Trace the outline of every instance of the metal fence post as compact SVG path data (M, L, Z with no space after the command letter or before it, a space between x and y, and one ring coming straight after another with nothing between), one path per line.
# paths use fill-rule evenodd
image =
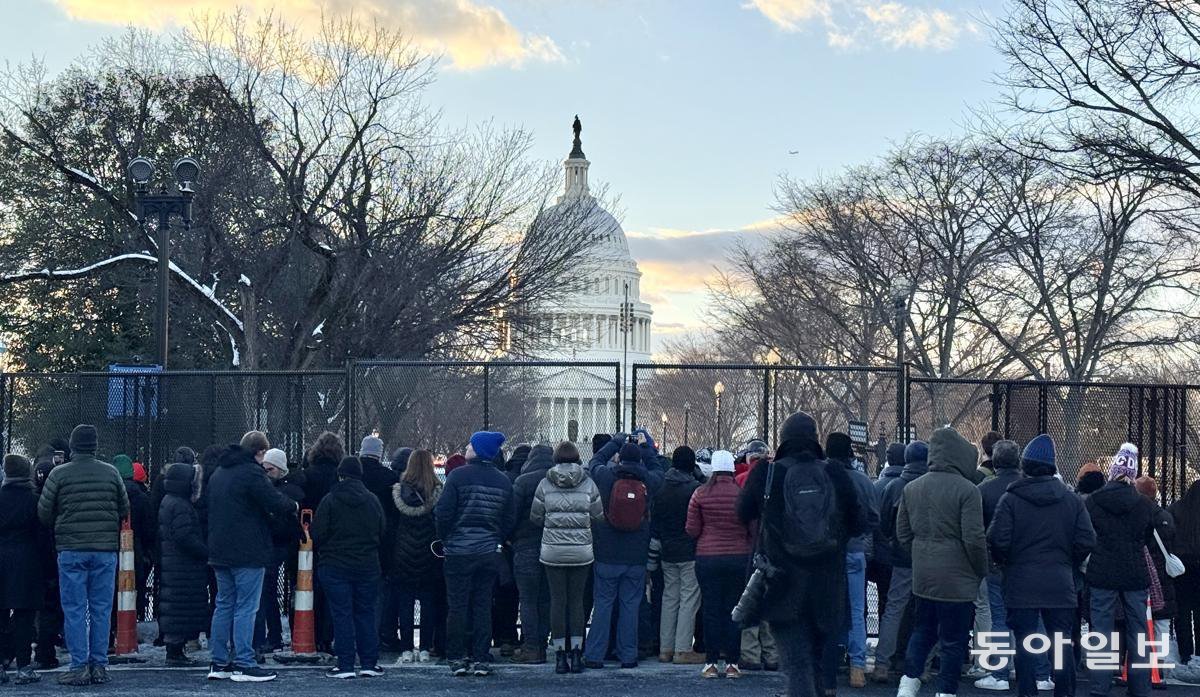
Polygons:
M622 379L621 364L618 363L614 365L616 379L615 381L616 427L614 432L620 432L623 419L623 412L622 395L624 386ZM632 371L632 376L636 377L636 368Z
M1012 382L1006 382L1004 386L1005 395L1004 399L1005 403L1004 414L1004 423L1003 436L1007 439L1011 439L1011 428Z
M771 383L772 371L770 367L766 367L763 374L762 417L760 421L761 429L761 437L764 442L769 442L769 432L771 417L770 409L771 401Z
M1149 477L1154 478L1157 473L1156 461L1158 454L1158 439L1159 397L1157 388L1151 388L1150 393L1149 417L1150 427L1150 438L1148 462L1149 464ZM1139 476L1142 474L1141 469L1141 464L1139 461Z
M5 439L5 452L11 452L12 430L12 415L11 408L6 408L6 398L11 398L11 384L12 376L4 374L0 374L0 410L3 410L3 428L0 428L4 435Z
M346 398L345 439L345 443L349 444L353 442L353 435L356 425L356 401L355 390L357 379L354 360L348 360L346 366L345 389Z
M903 400L902 404L903 408L901 416L903 420L904 428L904 443L910 442L911 426L911 388L912 380L910 364L906 362L903 366L902 382L903 386Z
M1039 383L1038 388L1038 434L1048 433L1047 424L1048 420L1047 415L1047 386L1043 383Z
M637 397L638 381L637 379L639 366L635 364L631 367L630 384L631 382L629 403L630 411L630 429L634 428L634 424L636 424ZM619 416L618 427L618 431L623 430L624 425L623 420ZM619 400L619 412L623 417L623 405L621 405Z
M992 383L991 408L991 431L999 431L999 426L1001 395L999 383Z
M490 364L483 364L483 430L490 430Z

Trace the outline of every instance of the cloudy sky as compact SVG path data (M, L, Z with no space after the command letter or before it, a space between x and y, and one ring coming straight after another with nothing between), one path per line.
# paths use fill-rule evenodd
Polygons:
M535 156L558 161L569 151L571 117L580 114L593 182L606 183L645 275L643 297L655 305L658 338L704 327L705 282L724 261L729 244L741 236L766 234L771 228L773 189L779 176L814 177L869 160L909 134L952 135L961 131L972 107L984 105L997 93L991 77L1002 66L989 42L987 22L1005 9L1001 0L319 0L2 0L6 21L0 27L0 57L12 62L42 57L52 70L67 66L85 46L130 24L165 30L188 23L194 13L237 9L252 13L274 8L302 26L316 22L324 11L395 23L428 49L444 55L444 69L430 96L452 124L489 120L526 127L536 135Z

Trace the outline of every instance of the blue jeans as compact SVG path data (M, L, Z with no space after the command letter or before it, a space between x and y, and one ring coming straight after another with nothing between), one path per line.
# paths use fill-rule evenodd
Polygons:
M1008 640L993 642L997 648L1003 650L1008 650L1014 647L1012 635L1007 617L1008 613L1003 600L1002 579L1002 573L993 573L987 577L989 601L992 623L992 632L1008 634ZM1049 654L1039 654L1034 659L1034 674L1037 681L1045 681L1051 677L1051 668ZM1007 657L997 657L1004 664L1001 669L991 672L995 678L1006 681L1010 680L1011 663ZM1037 631L1044 634L1045 629L1039 616Z
M1025 638L1035 633L1048 637L1053 641L1058 633L1070 642L1076 619L1075 608L1032 609L1014 608L1008 611L1008 620L1016 639L1016 661L1018 672L1018 697L1036 697L1038 692L1036 682L1047 679L1041 673L1044 664L1049 665L1051 656L1056 654L1055 649L1039 654L1032 654L1024 649ZM1058 697L1072 697L1075 693L1075 655L1072 648L1063 646L1061 667L1054 671L1055 688L1053 693Z
M940 668L936 683L938 693L956 694L962 666L968 653L969 633L973 623L974 602L945 602L916 597L913 615L913 626L905 657L905 675L910 678L920 678L924 671L926 661L935 644L940 643Z
M362 668L374 668L379 662L379 642L376 612L376 598L378 594L380 578L379 573L356 571L328 565L320 565L317 570L325 589L334 631L334 645L339 670L354 670L356 652Z
M91 664L104 666L108 664L107 652L115 590L118 555L114 552L68 551L59 552L58 559L60 594L63 613L63 634L71 659L70 669L77 670Z
M1149 659L1141 649L1150 648L1145 645L1146 622L1145 618L1148 590L1128 591L1115 591L1090 587L1090 630L1109 636L1115 629L1117 603L1121 603L1126 618L1124 636L1120 638L1121 644L1125 649L1130 664L1147 664ZM1130 697L1149 697L1151 686L1150 670L1143 668L1135 668L1131 666L1128 672L1127 692ZM1091 670L1090 675L1090 694L1096 697L1106 697L1110 691L1114 671ZM1143 638L1139 647L1139 637Z
M866 560L864 552L846 553L846 565L850 611L850 624L846 641L847 652L851 667L866 668L867 636L865 621L866 583Z
M646 569L645 564L635 565L608 564L596 562L594 566L593 609L592 624L586 640L585 659L594 662L603 662L609 642L613 611L618 613L616 653L621 663L636 663L638 654L638 628L639 610L644 593Z
M213 566L218 588L209 638L213 664L220 666L230 665L230 645L234 646L232 664L241 668L256 667L256 663L253 642L254 627L260 601L264 575L264 568L229 567Z

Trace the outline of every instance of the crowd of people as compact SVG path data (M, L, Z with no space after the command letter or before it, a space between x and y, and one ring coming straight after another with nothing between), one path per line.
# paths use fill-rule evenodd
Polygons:
M397 666L444 661L455 676L488 676L499 657L569 675L613 665L632 670L646 659L697 666L702 679L740 678L744 671L784 671L790 696L833 697L843 669L852 689L874 682L898 684L898 697L913 697L930 682L938 696L955 694L964 674L980 689L1074 695L1077 665L1087 664L1092 696L1107 696L1121 660L1094 666L1080 651L1095 636L1118 636L1129 665L1124 678L1133 697L1150 694L1153 639L1174 636L1181 663L1192 661L1200 619L1200 482L1168 508L1160 508L1154 480L1140 475L1138 449L1125 443L1109 462L1082 466L1072 487L1057 472L1055 442L1043 434L1023 446L988 432L976 446L950 426L935 430L928 442L892 443L872 480L848 435L834 432L820 439L816 422L801 411L782 424L776 449L754 439L737 450L661 452L648 432L594 436L587 462L574 442L507 446L504 434L480 431L439 469L430 450L399 448L386 457L383 440L369 434L352 455L337 434L323 433L297 463L255 430L231 446L176 450L172 463L148 470L122 454L102 462L95 428L85 424L40 451L34 463L15 453L4 457L0 506L0 682L31 683L58 664L56 646L65 646L71 662L57 680L70 687L108 682L121 526L132 528L138 612L155 617L169 667L201 667L188 653L204 634L211 652L208 679L255 683L276 678L263 659L286 646L279 597L294 611L312 612L316 649L335 657L325 675L339 679L382 676L381 653L397 653ZM872 667L867 639L868 583L875 584L879 628ZM312 569L313 590L296 589L298 573Z

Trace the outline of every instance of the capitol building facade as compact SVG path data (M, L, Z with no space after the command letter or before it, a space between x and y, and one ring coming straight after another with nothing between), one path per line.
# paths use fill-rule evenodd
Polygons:
M584 205L583 214L571 216L589 227L596 244L577 271L584 280L577 292L540 310L541 319L533 325L541 328L537 359L578 362L605 362L621 364L621 405L617 404L618 387L611 368L576 366L546 368L537 390L537 412L542 438L552 442L569 438L587 452L593 433L611 432L617 423L629 428L630 365L651 361L652 331L652 309L640 296L641 273L630 252L626 236L618 221L591 196L588 184L589 161L584 154L580 137L581 125L576 116L574 145L564 164L564 191L557 203L542 214L552 216L559 207Z

